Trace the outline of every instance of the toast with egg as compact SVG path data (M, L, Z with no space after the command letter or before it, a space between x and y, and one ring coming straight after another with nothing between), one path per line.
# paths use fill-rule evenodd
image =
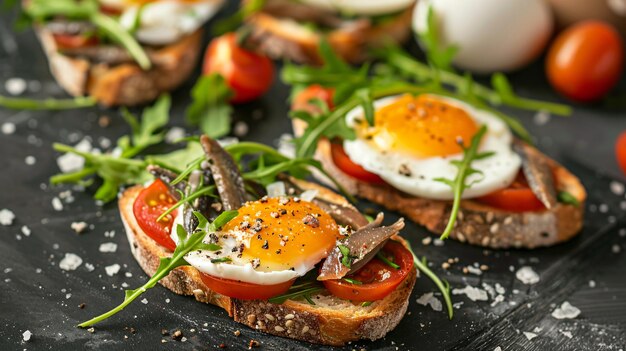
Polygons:
M578 178L558 163L532 146L514 139L513 146L522 148L525 155L545 167L551 175L556 193L565 192L571 195L579 204L564 203L553 198L551 206L541 211L511 211L491 206L473 199L462 199L455 226L450 235L453 239L475 245L497 249L514 248L532 248L548 246L569 240L577 234L583 226L584 206L586 191ZM362 181L347 174L334 163L330 140L323 139L318 142L315 157L322 162L324 169L351 194L384 206L387 209L396 211L435 233L442 233L447 225L452 208L452 201L423 197L409 194L385 182L378 184ZM294 118L293 123L295 137L302 135L306 127L306 122ZM332 182L318 172L315 176L332 187Z
M203 282L198 271L190 266L183 266L176 269L159 282L163 286L180 295L193 295L197 301L211 304L224 308L234 320L255 329L274 335L321 344L339 346L351 341L362 339L379 339L396 327L406 312L410 296L418 274L415 267L397 288L383 299L366 306L356 304L328 295L321 294L311 296L316 305L311 305L305 301L286 300L282 305L260 300L240 300L221 295L210 290ZM133 255L146 274L151 275L156 271L161 257L167 256L168 252L154 241L142 231L133 213L133 204L143 186L136 186L126 190L119 199L119 208ZM292 179L291 181L304 190L313 189L317 191L317 198L344 205L351 206L346 199L323 187L309 182ZM408 243L396 234L393 238L408 247Z
M88 53L78 53L70 55L61 51L56 42L51 31L43 25L37 25L35 29L48 59L51 72L61 87L71 95L76 96L92 96L101 104L107 106L130 106L144 104L156 99L160 94L175 89L189 77L196 65L201 51L202 30L198 29L193 33L169 45L145 49L153 65L152 69L144 70L127 55L123 49L119 48L125 57L119 62L107 62L98 58L99 54L89 57Z
M410 35L410 31L413 8L410 0L408 6L390 15L385 15L382 19L376 20L372 17L363 16L349 19L344 18L331 9L314 6L317 1L299 2L284 0L267 0L260 10L247 17L246 23L251 29L251 33L247 40L248 44L271 57L278 59L287 59L295 62L313 64L321 64L322 60L319 54L319 44L322 37L326 39L337 54L345 60L352 63L363 62L368 56L368 51L372 48L381 46L389 41L401 43L407 40Z

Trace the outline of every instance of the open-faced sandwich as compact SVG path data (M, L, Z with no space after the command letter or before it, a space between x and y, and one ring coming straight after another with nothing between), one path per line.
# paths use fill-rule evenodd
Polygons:
M583 203L586 196L585 190L578 179L566 169L531 145L514 137L504 122L489 112L446 96L407 93L378 99L375 103L374 125L369 125L361 108L356 108L345 115L347 126L355 131L355 140L321 140L317 145L317 157L328 171L351 193L399 212L436 233L444 233L451 213L456 213L457 220L449 235L459 241L494 248L530 248L552 245L569 239L579 232L583 223ZM455 188L454 183L462 184L457 175L464 166L468 172L464 189ZM463 191L459 209L453 211L455 191ZM296 134L301 133L304 126L296 119ZM473 162L464 162L473 155Z
M155 99L162 93L174 89L187 79L196 65L201 50L202 26L221 6L223 0L200 0L194 1L172 0L140 1L124 0L23 0L24 13L34 22L36 31L48 58L51 71L58 82L69 94L76 96L91 96L104 105L135 105L145 103Z
M382 226L383 214L370 221L341 196L321 186L289 176L303 176L309 166L320 167L314 160L288 159L267 146L243 142L223 147L217 142L203 135L200 141L204 154L179 173L154 165L148 169L156 178L152 183L128 188L119 198L119 209L133 253L139 264L152 279L141 288L129 291L121 306L79 326L90 326L111 316L158 282L175 293L195 296L196 300L223 307L235 321L267 333L321 344L340 345L352 340L381 338L398 324L406 311L417 274L410 245L397 234L405 226L402 219L388 226ZM246 168L237 163L242 157L246 158Z
M402 42L409 38L414 0L389 0L385 1L365 0L304 0L300 1L286 0L246 0L244 5L252 8L244 22L252 28L249 43L273 58L285 58L295 62L310 63L321 63L321 58L318 54L318 48L322 38L328 41L337 53L349 62L361 62L368 57L369 50L389 41Z
M362 88L347 94L345 83L337 88L314 85L298 91L293 105L294 127L299 156L314 154L328 172L350 193L399 212L433 232L476 245L494 248L532 248L551 245L568 240L582 229L586 192L578 178L554 160L542 153L528 142L514 136L510 128L525 132L519 123L481 103L474 95L453 94L439 85L419 85L378 76L371 78L350 74L351 68L336 63L336 58L334 63L337 80L362 82ZM307 67L300 71L291 65L283 76L293 80L301 71L317 80L316 75L327 77L332 67L324 67L317 71ZM338 100L332 96L340 93L345 98ZM512 92L506 97L513 101ZM519 98L515 103L521 105Z

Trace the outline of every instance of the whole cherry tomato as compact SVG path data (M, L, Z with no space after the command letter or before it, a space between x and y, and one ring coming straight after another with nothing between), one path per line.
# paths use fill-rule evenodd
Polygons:
M619 81L624 61L624 52L622 40L619 33L612 27L605 23L597 21L586 21L573 26L560 33L549 50L546 62L547 77L554 88L563 95L571 99L582 102L594 101L602 97Z
M266 57L245 49L239 46L236 33L228 33L214 39L207 48L204 59L203 72L206 75L217 73L223 76L229 87L236 93L230 101L234 103L241 103L253 100L264 94L270 87L272 83L274 75L274 69L272 61Z

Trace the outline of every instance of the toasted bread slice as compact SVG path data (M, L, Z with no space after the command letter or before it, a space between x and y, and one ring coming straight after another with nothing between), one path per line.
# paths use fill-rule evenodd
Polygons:
M50 70L60 86L73 96L81 96L88 95L93 97L101 104L107 106L129 106L147 103L157 98L161 93L171 91L180 85L189 77L197 63L201 49L202 33L200 29L193 33L170 45L149 50L149 58L154 66L149 70L143 70L135 62L129 62L117 64L109 64L101 62L93 62L81 56L71 56L65 55L59 50L51 32L45 26L36 26L35 30L41 42L49 61Z
M252 28L252 32L248 39L251 46L273 58L288 59L295 62L313 64L321 64L322 60L319 54L319 43L322 37L326 39L338 55L348 62L355 63L363 62L368 56L368 52L371 48L378 47L389 41L400 43L408 39L410 32L412 16L412 6L381 23L374 23L366 18L354 20L345 20L327 32L323 32L307 27L304 23L336 16L331 12L314 8L308 5L286 0L268 0L261 11L254 13L246 19L246 23ZM306 20L305 16L313 16L310 21Z
M579 232L583 226L584 206L586 191L578 178L562 166L541 152L537 151L552 168L558 190L570 192L581 204L577 206L561 203L548 210L537 212L511 212L496 208L471 200L462 200L455 227L449 236L454 239L475 245L497 249L514 248L532 248L548 246L569 240ZM350 193L373 202L400 213L434 233L442 233L446 226L451 212L452 202L422 198L407 194L386 184L378 185L367 183L356 179L342 172L334 163L332 159L330 141L323 139L318 142L315 158L321 161L326 171L332 176ZM295 136L301 135L306 125L303 121L294 119ZM323 175L316 174L319 179L333 186Z
M258 300L240 300L221 295L212 291L205 286L200 277L200 273L193 267L185 266L176 269L160 281L161 285L178 294L195 296L198 301L219 306L226 310L235 321L264 332L284 337L322 344L339 346L351 341L362 339L379 339L395 328L406 312L410 296L417 277L417 272L414 267L405 280L389 296L366 307L328 295L322 294L312 297L316 304L311 305L305 301L288 300L280 305ZM143 186L135 186L125 191L119 200L119 208L133 255L147 275L151 275L156 271L160 258L170 254L145 234L138 225L132 210L133 204ZM301 189L318 189L318 197L335 203L348 204L347 200L326 188L309 182L294 180ZM395 239L407 245L409 244L396 234Z

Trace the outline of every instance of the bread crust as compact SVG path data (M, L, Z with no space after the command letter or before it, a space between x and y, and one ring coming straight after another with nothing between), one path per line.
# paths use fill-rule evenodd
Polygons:
M335 308L318 304L314 306L304 302L289 300L280 305L258 300L242 300L230 298L214 292L205 286L200 277L200 273L194 267L184 266L174 270L158 283L179 295L193 295L197 301L216 305L226 310L234 321L244 324L254 329L279 336L327 345L340 346L348 342L363 339L377 340L397 326L407 310L410 296L418 274L414 267L398 288L383 300L377 301L366 307L356 305L331 297L321 297L327 299L333 299L348 306ZM119 199L120 214L124 224L133 255L146 274L151 275L156 271L160 258L170 255L164 248L157 244L140 229L132 211L133 204L143 186L135 186L126 190ZM337 203L348 204L347 200L324 187L305 181L293 180L301 189L318 189L318 197ZM402 238L396 235L394 239L408 245Z
M37 25L35 30L49 61L50 70L60 86L73 96L81 96L88 95L93 97L101 104L107 106L130 106L144 104L156 99L161 93L173 90L185 81L189 77L196 65L201 49L202 33L201 28L173 44L151 50L149 57L154 66L149 70L143 70L134 62L114 65L92 62L84 58L67 56L61 53L58 48L51 32L43 26Z
M583 225L586 191L578 178L558 163L541 152L536 152L547 161L553 170L558 189L569 192L580 202L579 206L559 203L551 209L539 212L512 212L499 209L471 200L462 200L455 227L449 236L453 239L475 245L497 249L518 248L530 249L554 245L569 240L581 230ZM452 202L422 198L407 194L386 184L376 185L360 181L342 172L332 161L331 146L329 140L323 139L318 142L315 158L321 161L326 171L338 181L349 193L381 205L390 210L398 212L435 233L442 233L446 226L452 209ZM301 135L306 125L302 120L293 120L295 136ZM322 174L316 174L317 178L331 186L333 185Z
M310 64L323 64L322 59L319 54L319 43L322 37L326 39L337 54L345 60L351 63L359 63L366 60L370 49L381 46L389 41L401 43L407 40L410 34L413 7L411 6L390 20L383 23L373 24L366 20L361 25L343 26L323 34L318 31L312 31L304 27L296 21L287 17L279 17L262 10L249 16L245 22L253 29L248 42L258 50L275 59L288 59L296 62Z

